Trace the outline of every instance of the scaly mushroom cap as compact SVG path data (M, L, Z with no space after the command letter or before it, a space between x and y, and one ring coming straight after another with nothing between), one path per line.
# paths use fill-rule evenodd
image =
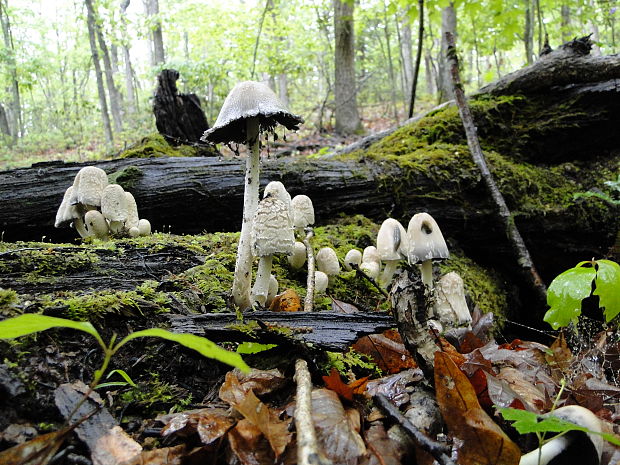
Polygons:
M139 220L139 216L136 202L134 196L129 192L125 192L127 212L127 217L125 221L125 229L129 230L134 227L138 228Z
M85 213L84 221L87 229L90 235L94 236L100 239L107 239L110 232L105 217L99 211L95 210L91 210Z
M101 197L105 188L108 184L108 179L104 170L92 166L88 166L83 168L78 172L74 181L73 203L80 203L83 205L98 207L101 205Z
M269 197L274 197L284 202L287 207L290 211L291 201L291 197L283 184L279 181L272 181L267 184L264 190L263 195L263 199Z
M408 242L407 233L399 221L392 218L387 218L382 224L377 236L377 251L381 260L386 261L399 260L408 256Z
M378 252L376 247L374 246L369 246L364 249L362 256L362 263L377 263L380 267L381 261L381 260Z
M288 256L288 261L290 265L293 269L300 269L304 264L306 260L307 251L305 245L299 241L295 241L294 248L292 254Z
M314 224L315 220L313 204L310 198L305 195L296 195L291 201L291 207L294 227L298 229L302 229L310 225Z
M101 212L106 219L111 222L125 222L128 217L127 198L123 189L120 185L112 184L104 188L101 198Z
M355 249L351 249L346 253L344 260L344 265L346 270L349 271L353 270L352 265L356 265L360 266L362 262L362 254L359 250Z
M255 257L262 257L272 255L279 253L289 254L293 253L295 241L292 224L290 219L289 210L284 202L274 197L267 197L260 202L254 217L253 226L251 235L252 251Z
M79 216L76 206L71 204L71 200L73 196L74 187L70 186L65 192L63 199L59 208L56 215L55 223L55 227L58 228L69 226L71 222Z
M409 263L414 264L433 259L444 259L449 257L449 252L446 243L439 227L433 217L427 213L417 213L410 220L407 231L409 246Z
M335 252L332 248L328 247L324 247L319 250L316 256L317 269L321 271L329 276L333 275L337 275L340 271L340 265L337 256Z
M462 278L455 272L449 272L440 278L436 286L436 300L434 308L436 314L442 324L446 326L454 327L467 324L472 321L471 315L466 302L465 295L464 284Z
M215 143L226 142L247 143L246 126L246 119L259 117L261 130L272 130L278 123L290 130L297 130L303 119L299 116L292 114L288 110L269 87L263 83L252 81L246 81L238 84L231 90L224 102L214 126L205 132L201 140Z

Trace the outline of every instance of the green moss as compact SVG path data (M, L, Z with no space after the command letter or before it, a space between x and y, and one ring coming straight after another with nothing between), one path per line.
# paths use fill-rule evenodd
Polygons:
M160 134L152 134L143 138L140 142L121 152L118 157L121 158L139 158L162 157L189 157L198 156L202 153L198 148L186 145L181 145L176 147L170 146Z
M13 253L8 253L5 259L0 265L0 273L24 273L24 280L35 281L42 277L59 276L76 272L88 270L93 268L99 260L97 255L85 249L65 250L60 253L55 244L53 248L48 244L43 244L37 243L38 247L15 248Z
M332 368L336 368L339 373L344 376L348 376L349 373L354 372L357 378L364 376L380 377L382 373L378 366L374 363L368 355L360 353L350 347L348 352L338 353L340 352L326 352L327 362L320 368L325 374L329 374Z
M192 400L192 395L183 389L160 380L158 373L150 373L151 378L146 381L141 381L134 387L120 394L119 399L121 406L126 406L131 404L133 408L138 408L149 412L153 414L159 411L164 411L168 413L185 410Z
M131 190L139 179L144 175L143 171L139 168L135 166L131 165L126 167L121 170L116 171L108 175L108 179L110 183L115 184L119 184L125 190Z
M20 299L16 291L9 289L4 289L0 288L0 314L8 316L15 316L14 313L16 313L14 307L20 303Z

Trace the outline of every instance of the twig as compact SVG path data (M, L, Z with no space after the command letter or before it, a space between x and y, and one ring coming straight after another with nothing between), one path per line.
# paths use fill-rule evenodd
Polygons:
M316 435L312 418L312 401L311 403L312 384L306 361L302 359L297 359L295 366L295 374L294 378L297 384L295 414L295 424L297 435L297 463L300 465L331 465L331 461L323 456L318 446Z
M444 465L456 465L448 455L451 449L447 446L431 439L424 434L409 421L383 394L378 394L372 397L376 405L388 418L398 423L408 434L411 437L418 447L432 455L439 464Z
M465 96L460 78L458 61L454 38L450 32L446 32L446 38L448 46L447 57L450 68L455 99L465 131L469 148L473 159L480 171L485 184L498 210L498 214L519 264L529 283L542 302L546 302L546 288L534 265L532 259L503 196L497 186L488 166L480 145L473 117Z
M315 260L313 250L309 240L313 237L313 231L310 227L306 229L306 236L303 241L306 248L307 256L307 290L304 302L304 312L312 312L314 304L315 278Z
M380 291L382 295L386 298L389 298L389 294L376 282L376 280L371 277L356 264L355 263L351 263L350 265L352 269L354 269L358 275L363 277L364 278L373 285L376 289Z

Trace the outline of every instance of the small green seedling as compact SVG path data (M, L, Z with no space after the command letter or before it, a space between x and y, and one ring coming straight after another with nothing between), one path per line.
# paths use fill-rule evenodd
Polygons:
M112 336L109 345L105 343L98 332L90 322L79 322L55 317L33 314L26 314L16 317L0 321L0 339L11 339L54 328L70 328L88 333L96 339L104 353L104 359L100 368L95 371L94 377L90 385L93 388L97 387L103 375L107 369L112 356L124 345L130 341L142 337L157 337L175 342L194 350L206 357L214 359L232 366L246 373L250 370L240 354L223 349L208 339L190 334L178 334L156 328L139 331L129 334L116 344L116 335ZM127 376L126 383L132 380ZM124 377L119 369L118 373Z
M577 266L562 273L554 279L548 289L547 302L550 307L543 319L555 329L567 326L572 322L576 323L578 318L581 314L581 301L591 295L599 296L599 305L603 310L606 322L610 321L620 313L620 265L612 261L605 259L580 262ZM591 290L594 282L594 291Z

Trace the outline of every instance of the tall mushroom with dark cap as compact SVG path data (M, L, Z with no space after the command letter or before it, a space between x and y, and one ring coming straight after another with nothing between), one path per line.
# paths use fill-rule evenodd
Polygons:
M250 286L251 282L251 265L252 259L250 239L253 219L258 204L259 194L259 136L262 131L272 131L278 123L290 130L297 130L303 119L289 112L269 87L262 83L251 81L238 83L231 91L224 102L214 126L203 134L202 140L214 143L229 143L233 142L248 145L249 153L246 164L243 217L232 291L235 303L243 309L251 306Z
M410 220L407 231L409 243L409 263L412 264L418 263L420 266L422 282L431 290L433 286L433 278L432 261L435 259L444 259L449 258L449 252L446 243L437 223L431 215L427 213L417 213Z

